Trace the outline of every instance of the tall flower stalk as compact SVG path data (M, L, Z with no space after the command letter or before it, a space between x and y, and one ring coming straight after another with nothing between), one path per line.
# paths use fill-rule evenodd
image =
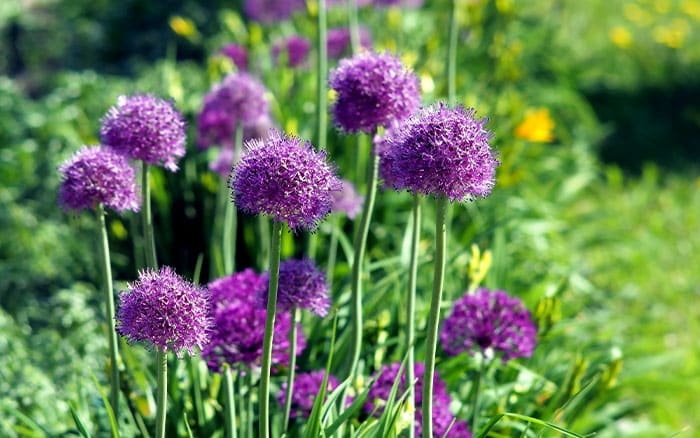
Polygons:
M420 197L414 194L412 213L411 246L410 255L406 315L407 320L406 325L406 345L407 355L406 378L406 382L413 382L415 378L415 345L415 311L416 291L418 260L418 248L420 241L421 219L421 212ZM415 410L415 396L414 386L410 385L408 389L407 402L411 411ZM409 437L415 437L415 420L412 415L409 425Z
M327 90L326 85L328 72L327 59L327 10L326 0L318 0L318 7L317 28L318 26L317 47L318 52L317 61L317 100L316 117L318 130L317 131L317 142L320 150L326 150L327 130Z

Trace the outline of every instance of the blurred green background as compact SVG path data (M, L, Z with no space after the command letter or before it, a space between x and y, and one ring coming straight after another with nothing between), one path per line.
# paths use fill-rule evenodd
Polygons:
M488 117L503 162L492 198L454 210L455 233L453 274L463 274L472 241L494 252L494 263L486 284L518 293L533 307L542 297L556 297L560 306L553 335L542 349L565 351L555 360L577 360L585 375L602 363L623 366L582 422L589 431L599 424L604 436L694 436L700 433L700 140L700 0L519 0L469 1L459 1L458 99ZM93 219L87 214L76 217L62 213L56 205L57 165L83 144L96 144L100 118L120 94L147 91L174 99L190 121L190 138L194 138L194 119L207 88L230 67L215 52L227 42L246 44L261 59L275 38L295 31L314 38L313 18L301 13L282 26L265 28L241 18L239 2L177 0L168 2L89 0L6 0L0 3L0 341L0 431L68 430L68 403L77 397L93 408L99 404L89 374L102 374L100 312L95 286L99 282L92 248ZM159 250L164 262L191 276L198 254L205 252L217 179L207 168L208 156L191 144L180 175L155 172L154 194ZM446 96L444 73L448 1L430 0L420 10L362 8L359 19L372 30L376 49L398 50L419 76L427 103ZM313 138L314 75L281 69L263 78L276 99L272 107L279 126ZM389 194L377 211L371 258L380 259L400 248L405 219L392 214L409 203L405 196ZM133 280L134 262L130 239L136 218L109 216L116 278ZM351 167L355 144L332 130L328 148L341 169ZM185 18L196 30L176 33L172 18ZM331 26L344 24L344 13L330 11ZM451 282L453 298L464 289L458 277ZM292 82L296 94L284 94Z

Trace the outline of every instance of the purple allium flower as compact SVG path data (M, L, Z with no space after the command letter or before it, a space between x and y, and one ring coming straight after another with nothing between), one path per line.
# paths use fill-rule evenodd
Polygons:
M184 118L172 103L149 94L139 94L132 96L120 96L117 101L117 105L112 107L103 118L100 133L102 143L131 158L142 160L149 165L160 165L172 171L177 170L177 160L185 154L186 135Z
M219 54L220 53L231 59L236 66L240 71L248 71L248 53L246 48L240 45L231 43L226 45L219 50Z
M295 11L305 9L306 5L304 0L245 0L244 9L246 16L252 20L265 24L276 23L288 19Z
M308 418L310 415L319 390L323 382L325 370L320 370L311 372L297 374L294 381L290 415L291 418ZM334 376L329 375L327 380L326 395L338 387L339 382ZM287 387L287 382L283 382L277 396L277 400L280 406L284 406Z
M341 27L337 28L332 28L328 30L326 39L327 43L327 54L330 59L339 59L350 51L351 39L350 29L347 27ZM372 37L369 29L363 26L359 26L359 38L361 47L369 49L372 47Z
M273 130L265 141L253 140L246 143L247 149L239 162L234 168L229 182L234 194L234 201L239 208L251 214L266 214L272 216L275 221L286 222L292 230L304 229L314 230L319 222L330 213L332 202L332 192L340 189L341 185L334 168L326 160L326 151L315 152L310 143L294 137L288 137Z
M198 144L200 148L206 148L213 145L229 146L233 145L236 126L240 123L243 127L256 124L261 119L267 116L268 110L268 104L265 94L266 89L255 77L243 72L228 75L205 96L202 109L198 116Z
M504 363L511 359L531 356L536 344L536 327L529 312L519 298L509 296L505 291L491 291L482 287L472 295L467 293L460 299L455 302L450 316L444 320L443 326L440 336L443 348L449 355L456 355L465 351L472 355L474 350L479 350L487 356L500 351Z
M371 134L380 126L388 126L392 121L405 119L413 114L419 107L420 97L417 77L402 64L400 60L387 53L381 54L363 52L349 59L341 60L337 69L331 72L329 81L331 88L337 92L337 99L332 109L336 125L347 132L363 131Z
M357 193L352 183L346 180L341 180L342 187L341 190L333 193L333 197L332 212L344 212L350 219L354 219L357 214L361 211L364 200L364 198Z
M398 190L405 189L414 193L447 197L452 201L463 201L489 195L495 183L495 169L499 164L496 152L488 145L491 134L485 127L486 119L476 120L473 109L467 110L460 106L452 109L443 104L436 104L423 110L387 133L384 139L384 145L376 151L384 162L381 175L386 184Z
M422 0L373 0L375 6L382 7L396 6L400 7L411 8L419 8L423 5L424 1Z
M175 273L170 267L164 266L159 271L148 269L140 272L138 281L128 284L128 290L119 294L120 305L117 316L117 331L131 342L146 342L152 344L160 351L174 351L178 357L183 357L183 349L193 356L196 347L201 349L208 343L212 322L209 315L211 303L209 291L187 281Z
M118 212L127 210L138 211L141 202L135 182L135 173L127 158L108 148L99 146L91 147L84 146L70 158L59 167L59 172L63 175L58 195L59 204L65 209L77 211L95 207L99 202Z
M277 306L278 310L287 311L296 308L304 308L322 317L326 316L330 307L329 289L326 280L325 273L318 269L309 258L302 259L289 259L281 262L279 268L279 276ZM267 302L268 288L259 292L259 301L265 306Z
M311 46L310 42L308 39L298 35L292 35L273 44L272 49L272 56L275 63L277 65L279 57L282 52L286 53L288 65L293 68L300 67L306 63Z
M376 416L381 415L384 406L389 397L401 365L400 363L394 363L383 367L379 372L379 376L369 391L367 401L363 408L368 415L374 411ZM451 423L454 417L451 413L449 407L451 399L445 384L440 378L436 370L433 380L433 437L442 437ZM422 403L422 387L425 368L423 363L417 362L414 367L414 373L416 380L414 387L414 398L416 429L416 436L421 436L422 428L422 411L420 407ZM401 396L408 388L406 382L406 374L402 371L398 388L397 397ZM448 436L453 437L467 438L472 436L466 428L467 435L457 435L451 430ZM466 430L460 426L457 431L462 433Z
M268 288L266 276L257 274L251 268L240 272L213 281L208 286L212 296L212 310L214 323L210 343L204 347L202 355L211 370L220 372L224 363L233 366L237 364L249 367L259 367L262 355L266 314L265 308L259 306L257 296ZM276 314L272 353L272 364L289 366L289 334L292 318L289 312L281 312ZM305 349L306 341L302 331L297 331L297 355Z

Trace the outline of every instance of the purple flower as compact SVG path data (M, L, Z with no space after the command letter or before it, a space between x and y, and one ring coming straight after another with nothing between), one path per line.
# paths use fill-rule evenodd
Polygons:
M255 125L261 119L267 116L268 110L268 104L265 94L266 88L256 79L247 73L241 72L228 75L205 96L202 109L198 116L198 144L200 148L206 148L212 145L232 146L234 141L234 135L237 124L244 126Z
M364 199L364 198L357 193L352 183L346 180L341 180L342 187L341 190L333 193L333 197L332 212L344 212L350 219L354 219L357 214L361 211Z
M63 175L58 195L59 203L64 209L77 211L95 207L98 202L118 212L127 210L138 211L141 201L136 187L134 170L130 165L127 158L108 148L99 146L91 147L84 146L69 159L59 167L59 172Z
M320 370L311 372L297 374L294 381L290 414L290 418L307 418L310 416L315 400L323 381L325 370ZM287 387L287 382L283 382L277 396L277 400L280 406L284 406ZM329 374L327 382L327 394L337 388L339 381L333 376Z
M482 288L472 295L466 294L454 304L452 311L449 317L445 319L440 336L443 348L449 355L456 355L465 351L472 355L474 350L479 350L488 357L495 352L502 354L502 359L504 363L511 359L531 356L536 344L536 327L529 312L518 298L511 297L504 291L492 291Z
M267 281L264 275L256 274L251 268L211 282L208 287L212 295L212 311L214 323L210 342L204 347L202 355L211 370L220 372L224 364L246 366L250 368L259 367L262 355L266 314L265 308L259 306L257 296L267 289ZM276 314L272 354L272 362L277 365L289 366L289 334L292 318L288 312L281 312ZM305 347L306 343L302 330L297 331L297 354L301 354Z
M160 165L172 171L177 170L177 160L185 154L186 135L185 130L185 121L180 113L171 102L146 94L139 94L132 96L120 96L117 101L117 105L112 107L103 118L100 133L102 143L131 158L142 160L149 165Z
M165 265L159 271L148 269L140 272L137 282L128 284L128 290L119 294L120 305L117 316L117 331L131 342L144 342L152 344L160 351L174 351L178 357L183 357L183 350L193 355L196 347L200 349L209 342L209 332L211 328L211 320L209 315L211 302L209 292L185 280Z
M447 197L452 201L463 201L489 195L495 183L495 169L499 164L496 152L488 145L491 134L485 127L486 119L477 120L472 109L467 110L461 107L451 109L443 104L437 104L423 110L387 133L383 141L384 145L376 150L384 163L381 167L381 176L387 185L399 190L404 189L414 193Z
M337 99L332 109L336 125L348 133L362 131L369 133L375 132L378 126L388 126L392 121L406 119L418 109L420 101L418 81L414 73L406 69L400 60L387 53L381 54L363 52L349 59L341 60L337 69L331 72L329 84L337 93Z
M326 316L330 307L329 291L325 274L317 268L310 259L290 259L280 262L277 304L277 310L287 311L297 308L304 308L322 317ZM266 306L268 292L267 288L259 294L259 301Z
M303 66L306 63L311 46L310 42L308 39L298 35L293 35L285 39L280 40L273 44L272 49L272 56L275 63L277 65L279 57L282 52L286 53L287 63L290 67L294 68Z
M379 376L368 393L368 399L363 408L368 415L374 411L375 416L381 415L384 406L390 395L392 387L397 378L401 363L394 363L383 367L378 371ZM433 380L433 437L442 437L451 423L454 417L451 413L449 407L451 400L445 384L439 377L436 371ZM420 407L422 403L422 381L425 369L424 364L417 362L414 368L414 373L416 380L414 387L414 398L416 429L416 436L421 436L422 428L422 411ZM397 399L408 389L405 372L401 373L397 395ZM472 435L460 425L457 431L468 434L457 435L451 430L448 436L453 437L468 438Z
M234 194L234 201L239 208L251 214L266 214L272 216L275 221L286 222L292 230L304 229L314 230L319 222L330 213L332 202L332 192L340 189L340 182L336 175L335 170L326 160L325 151L315 152L311 144L294 137L288 137L276 131L271 131L269 136L265 141L253 140L246 143L247 148L240 161L234 168L229 182Z
M350 29L347 27L341 27L337 28L332 28L328 30L326 39L327 43L327 54L330 59L339 59L350 51L351 37ZM361 47L369 49L372 47L372 39L370 31L365 27L361 26L359 29L359 38Z
M246 48L240 45L231 43L226 45L218 51L233 61L237 68L241 71L248 71L248 53Z
M409 8L420 8L423 4L424 0L374 0L375 6L382 7L386 7L395 6Z
M288 19L295 11L305 9L306 5L304 0L245 0L244 7L246 16L252 20L265 24L269 24L279 22Z

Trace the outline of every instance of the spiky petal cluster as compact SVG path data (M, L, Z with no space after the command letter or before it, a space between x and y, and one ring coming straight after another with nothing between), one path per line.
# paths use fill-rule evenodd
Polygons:
M99 203L119 212L127 210L137 211L140 207L140 197L136 186L134 169L130 165L127 158L108 148L98 146L90 147L84 146L70 158L59 167L59 172L63 175L58 195L58 202L64 209L77 211L93 208Z
M368 393L368 399L363 408L368 415L374 411L374 415L378 416L383 412L383 408L389 398L394 383L398 377L400 381L397 394L397 399L408 389L404 371L399 378L400 363L394 363L383 367L378 371L379 376ZM448 429L454 418L449 408L451 398L444 383L436 371L433 380L433 437L442 437ZM422 379L425 369L424 364L416 363L414 368L415 372L416 382L414 386L415 406L419 408L415 409L416 436L421 436L422 428L422 411L420 407L422 403ZM457 438L470 438L471 434L464 423L457 420L446 436Z
M102 143L131 158L142 160L147 164L162 166L172 171L177 170L177 162L185 153L186 134L185 129L185 122L180 112L170 102L148 94L139 94L132 96L120 96L117 101L117 105L112 107L103 118L100 133Z
M332 192L340 190L340 182L333 167L326 160L325 151L315 152L311 144L294 137L288 137L276 131L271 131L270 136L264 141L253 140L246 143L247 149L239 162L234 168L229 182L234 194L234 201L239 208L248 213L269 215L277 222L286 222L291 229L296 230L302 229L314 230L319 222L330 213L332 202Z
M295 68L305 65L307 60L311 45L310 41L306 38L299 35L292 35L284 39L276 42L272 47L272 56L275 63L279 63L279 57L281 53L286 53L287 63L290 67Z
M347 27L341 27L337 28L332 28L328 30L326 39L327 43L327 54L330 59L339 59L350 51L351 39L351 30ZM372 36L368 28L361 26L358 28L359 34L359 42L361 47L368 49L372 47Z
M204 148L214 145L227 146L232 147L236 127L239 123L242 127L253 125L260 119L266 116L268 112L268 103L265 95L266 89L257 79L245 72L241 72L228 75L204 97L203 106L198 116L198 146Z
M267 24L279 22L288 19L295 11L305 9L305 4L304 0L245 0L244 8L246 16L252 20Z
M259 294L267 290L267 279L262 275L255 273L251 268L246 270L218 279L208 285L212 298L212 311L214 323L210 342L204 347L202 355L211 370L220 372L224 363L232 367L240 365L250 368L259 367L262 356L266 310L260 306L256 299ZM279 312L275 321L272 354L272 361L274 365L289 366L289 331L291 327L291 315L287 312ZM298 329L297 348L297 355L304 350L306 343L302 331Z
M326 280L325 273L318 269L309 258L302 259L289 259L281 262L279 268L279 277L277 303L277 308L282 311L287 311L296 308L306 309L322 317L327 316L330 306L329 290ZM259 294L259 301L266 306L268 290L266 289Z
M320 370L311 372L297 374L294 381L290 414L290 418L308 418L310 415L319 390L322 386L325 370ZM283 382L280 390L277 395L277 400L280 406L284 406L287 387L287 382ZM337 388L339 381L333 376L329 374L326 388L327 394Z
M148 269L140 272L138 281L128 284L128 290L121 292L119 296L120 303L117 318L117 331L131 342L144 342L154 345L159 351L173 351L181 358L185 350L192 356L195 352L195 348L200 349L208 343L211 326L210 309L211 304L209 292L205 289L197 286L177 275L171 268L164 266L159 271Z
M218 52L229 58L236 66L240 71L248 71L248 53L246 48L238 44L230 43L222 47Z
M420 102L418 80L414 73L406 68L399 59L387 53L380 54L369 52L363 52L348 59L341 60L337 69L331 72L329 81L331 88L337 92L337 98L332 109L336 126L347 132L375 132L378 126L386 126L395 120L402 120L409 117L418 109Z
M477 349L487 356L497 353L501 353L503 362L520 357L530 357L534 351L537 336L536 328L530 313L519 298L509 296L505 291L492 291L482 288L472 295L467 293L460 299L456 301L449 317L444 320L440 337L443 348L449 355L455 355L465 351L471 354Z
M333 197L332 212L344 212L350 219L354 219L357 214L361 211L364 200L364 198L358 194L352 183L346 180L341 180L342 187L341 190L333 193Z
M474 110L461 107L449 108L443 104L436 104L423 110L387 133L384 139L384 145L378 152L383 162L381 175L387 185L399 190L407 190L414 193L447 197L452 201L464 201L489 195L495 183L495 170L499 163L496 152L489 145L491 134L485 127L486 119L475 119Z

